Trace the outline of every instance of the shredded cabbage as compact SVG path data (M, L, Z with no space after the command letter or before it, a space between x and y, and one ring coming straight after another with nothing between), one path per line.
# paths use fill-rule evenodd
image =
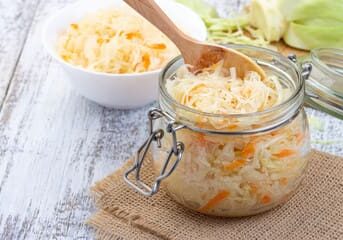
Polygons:
M171 176L165 179L165 186L170 196L187 207L206 214L221 216L244 216L258 213L271 208L287 200L301 182L308 161L307 157L309 150L309 135L303 111L297 117L286 125L269 132L262 133L255 135L236 135L208 134L186 129L178 130L177 135L178 141L183 142L185 151L182 159ZM270 76L263 80L258 77L256 73L249 73L243 80L236 77L235 68L226 70L221 67L222 62L218 64L195 75L190 73L185 66L172 78L167 81L167 91L178 102L200 112L215 113L249 113L261 111L281 103L289 96L289 89L281 84L276 76ZM173 144L173 138L167 134L162 140L162 149L154 150L154 167L159 172ZM223 121L209 121L212 128L221 130ZM236 130L242 123L235 119L236 123L224 127ZM157 127L164 129L168 123L160 119L157 123ZM177 118L182 118L185 113L176 111ZM208 116L204 115L203 119L194 118L195 125ZM251 125L257 125L260 123L252 120Z
M231 19L209 18L204 20L208 28L209 35L207 39L211 42L225 44L223 43L240 44L244 44L273 49L275 49L275 47L269 44L271 43L265 39L263 33L260 29L255 28L248 24L248 19L244 16L235 19Z
M236 69L232 67L229 71L223 68L223 60L207 69L195 74L189 71L187 66L181 67L174 78L167 81L166 86L168 92L178 102L186 106L203 112L212 113L226 114L249 113L261 111L281 103L289 97L290 89L284 88L279 81L277 77L269 75L266 79L262 80L259 74L255 72L251 72L246 75L244 79L237 78L236 73Z
M208 42L218 43L225 44L223 43L240 44L246 44L274 49L276 48L268 43L271 41L266 40L264 36L264 32L260 29L254 28L249 24L250 20L250 16L247 14L243 14L239 16L231 18L223 18L219 17L217 12L215 8L211 6L202 0L176 0L176 1L185 5L193 10L198 13L203 20L207 27L208 31Z
M126 7L106 10L100 10L85 17L77 23L73 23L59 38L57 50L62 59L70 63L90 70L109 73L131 73L144 72L156 70L163 68L167 62L179 54L179 52L175 45L164 35L152 25L131 9Z

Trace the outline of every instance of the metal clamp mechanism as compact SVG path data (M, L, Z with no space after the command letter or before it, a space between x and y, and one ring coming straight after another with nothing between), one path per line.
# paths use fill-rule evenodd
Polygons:
M292 61L293 63L297 63L297 56L294 54L289 54L288 57L288 59Z
M303 62L301 65L302 72L301 73L302 76L304 80L308 80L311 74L312 70L312 64L309 62Z
M146 196L151 196L158 192L160 185L162 180L170 176L177 166L182 157L184 150L184 145L182 142L178 142L177 139L176 132L185 126L176 123L174 118L165 112L159 109L153 109L148 112L149 124L149 137L139 149L136 154L135 161L134 165L124 174L124 179L126 183L140 193ZM154 121L163 117L168 121L166 132L172 134L172 142L173 144L163 165L160 172L159 176L156 178L151 187L144 183L141 179L140 175L144 160L153 141L157 142L157 147L160 148L162 147L161 140L164 135L164 130L160 129L156 130L153 129L153 125ZM175 161L171 163L172 156L176 157ZM133 181L128 177L134 174Z
M300 64L301 71L301 76L304 81L308 80L311 74L312 70L312 66L311 62L306 61ZM295 65L296 64L298 63L297 56L294 54L290 54L289 56L288 54L288 59L292 61ZM305 93L307 97L312 98L316 98L318 99L319 97L306 89L306 85L305 88Z
M307 61L303 62L302 62L300 66L301 68L301 75L304 80L308 80L312 71L312 66L311 62ZM296 64L298 63L297 56L294 54L290 54L289 56L288 54L288 59L292 61L295 65Z

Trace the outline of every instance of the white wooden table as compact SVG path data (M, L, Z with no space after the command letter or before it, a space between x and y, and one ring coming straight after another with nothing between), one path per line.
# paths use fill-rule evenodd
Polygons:
M68 0L0 0L0 239L92 239L91 230L84 225L84 221L94 210L89 194L89 186L115 170L132 154L146 136L146 113L150 105L137 110L127 111L110 110L89 102L74 92L64 80L64 76L58 64L52 61L44 51L40 41L40 32L43 20L56 9L72 1ZM331 145L314 144L316 148L336 154L343 155L342 140L343 127L342 121L312 110L308 110L309 114L325 121L323 125L312 130L314 142L329 139L333 141ZM216 0L216 4L229 7L224 1ZM234 2L232 9L242 2L232 0L227 2Z

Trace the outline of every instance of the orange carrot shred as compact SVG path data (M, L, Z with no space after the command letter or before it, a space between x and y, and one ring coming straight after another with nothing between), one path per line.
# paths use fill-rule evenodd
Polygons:
M276 130L270 133L272 135L270 136L275 136L281 134L282 134L283 131L280 129L281 130Z
M203 133L199 133L198 136L198 140L201 145L205 145L206 143L205 135Z
M285 177L283 177L279 179L279 181L280 185L285 186L288 184L288 179Z
M229 191L224 190L222 191L221 191L215 196L207 202L204 206L199 209L200 212L206 212L211 209L213 208L230 195Z
M284 149L282 150L278 153L273 154L273 156L275 156L281 158L288 157L296 153L294 152L296 151L289 149Z
M70 57L65 55L62 55L62 57L65 61L69 61L70 59Z
M224 170L230 171L234 171L240 168L245 165L246 161L245 159L237 159L239 160L235 160L230 163L224 165Z
M137 32L131 32L126 34L126 38L130 40L134 38L137 38L142 39L142 37L141 33Z
M235 124L230 124L232 125L228 125L228 129L233 130L231 129L235 129L239 126Z
M264 126L260 124L259 124L252 124L252 127L255 128L260 128Z
M267 204L271 202L271 197L268 195L264 195L263 197L262 195L261 201L263 204Z
M149 69L148 68L150 65L151 64L150 57L148 54L144 54L143 57L142 61L143 59L143 64L145 69Z
M255 152L255 147L254 143L251 142L249 143L243 148L242 152L242 156L248 158L248 157L252 157Z
M78 28L78 24L70 24L70 26L72 29L77 30Z
M167 48L167 46L163 43L156 43L158 44L153 44L149 45L150 48L158 50L163 50Z

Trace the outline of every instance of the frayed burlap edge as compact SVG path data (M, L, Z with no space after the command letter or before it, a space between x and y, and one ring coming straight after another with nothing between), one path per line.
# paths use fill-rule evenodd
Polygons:
M148 222L139 216L140 215L133 214L124 209L121 209L120 206L114 206L109 203L101 201L103 196L105 196L111 192L117 185L118 181L122 181L125 170L132 166L134 160L129 159L120 169L97 183L91 188L91 193L97 208L102 209L88 219L86 223L96 229L96 239L116 240L119 239L136 239L137 235L141 239L169 239L168 232L160 231L158 232L152 229L159 229L154 223ZM151 164L149 155L146 162L147 165ZM119 229L121 234L114 233L115 228Z

